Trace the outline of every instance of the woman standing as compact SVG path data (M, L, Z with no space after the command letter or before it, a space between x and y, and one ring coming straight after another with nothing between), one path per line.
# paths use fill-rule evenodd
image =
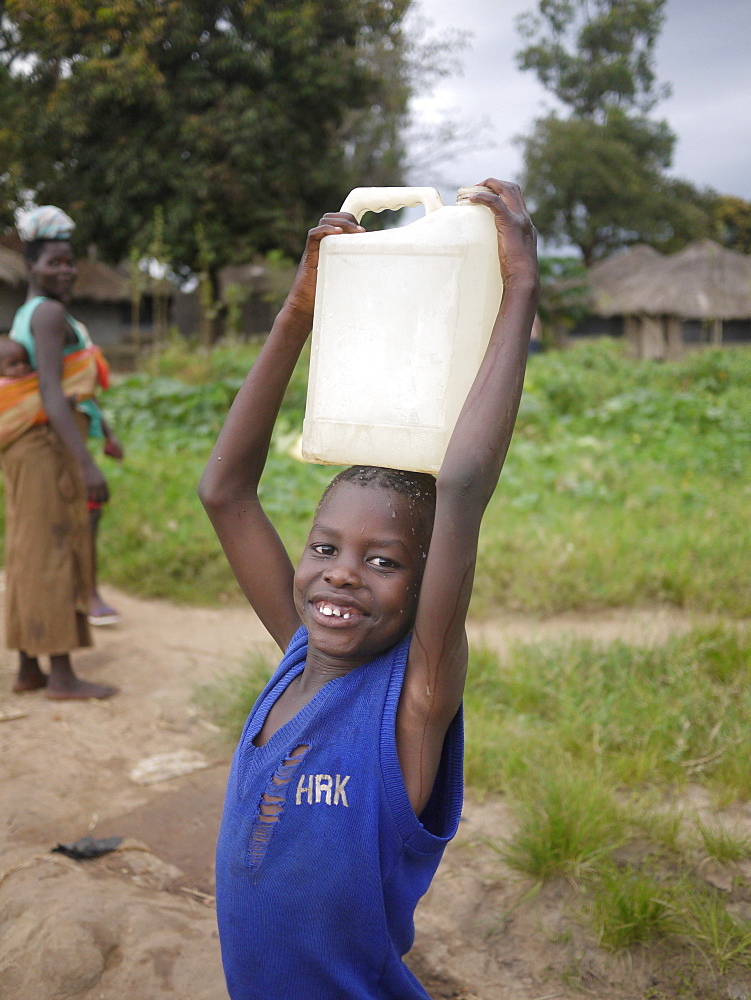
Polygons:
M6 637L8 647L19 650L19 668L14 690L20 692L43 688L48 697L58 699L107 698L118 689L78 679L70 662L70 650L92 645L88 621L93 553L86 501L99 505L108 499L107 482L85 446L89 418L71 406L61 387L63 356L85 347L85 334L65 311L77 273L70 238L75 223L57 207L45 206L24 215L18 226L30 275L26 301L15 316L10 336L26 347L32 367L38 371L41 397L49 422L29 429L2 453L1 459L6 491ZM49 656L49 676L42 671L38 657Z

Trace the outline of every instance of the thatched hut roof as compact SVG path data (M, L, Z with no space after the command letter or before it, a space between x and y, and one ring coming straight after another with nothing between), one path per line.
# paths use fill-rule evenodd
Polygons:
M120 302L129 301L130 297L127 280L115 269L95 259L83 257L77 261L78 275L73 291L73 299L78 301L82 299L99 302Z
M664 256L645 246L636 246L629 251L592 266L589 275L592 313L603 316L626 315L669 315L686 319L713 320L751 319L751 257L724 248L710 240L695 241L677 254Z
M25 263L22 255L10 249L0 246L0 282L13 287L26 284L27 278L27 273Z

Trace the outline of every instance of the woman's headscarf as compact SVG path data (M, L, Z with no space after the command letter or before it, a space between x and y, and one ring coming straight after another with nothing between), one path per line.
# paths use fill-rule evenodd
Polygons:
M21 213L18 217L16 227L21 240L25 243L30 243L40 240L68 240L75 228L75 223L66 213L56 206L49 205L39 207L30 211Z

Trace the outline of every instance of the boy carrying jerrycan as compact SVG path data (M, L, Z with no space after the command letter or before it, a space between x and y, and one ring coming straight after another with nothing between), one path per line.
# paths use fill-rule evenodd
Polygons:
M403 962L414 936L413 913L458 825L462 805L463 727L461 707L468 657L465 621L471 593L481 518L497 484L514 427L539 289L535 233L518 186L490 178L467 196L467 209L492 223L503 293L482 359L454 425L437 475L371 464L366 453L331 482L319 504L301 560L296 571L259 501L258 487L283 393L312 326L321 241L355 242L365 232L349 212L327 214L309 234L295 282L263 348L235 400L201 480L200 494L242 590L285 655L249 716L232 764L217 852L217 907L223 962L231 1000L426 1000L427 994ZM360 390L374 398L386 389L382 375Z

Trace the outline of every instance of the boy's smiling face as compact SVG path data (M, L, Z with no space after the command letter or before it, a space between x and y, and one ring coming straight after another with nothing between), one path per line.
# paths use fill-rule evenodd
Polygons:
M419 518L406 497L381 487L342 482L332 489L319 508L295 576L295 602L301 620L309 632L310 648L348 667L354 667L366 662L397 643L413 626L424 562L425 541Z

